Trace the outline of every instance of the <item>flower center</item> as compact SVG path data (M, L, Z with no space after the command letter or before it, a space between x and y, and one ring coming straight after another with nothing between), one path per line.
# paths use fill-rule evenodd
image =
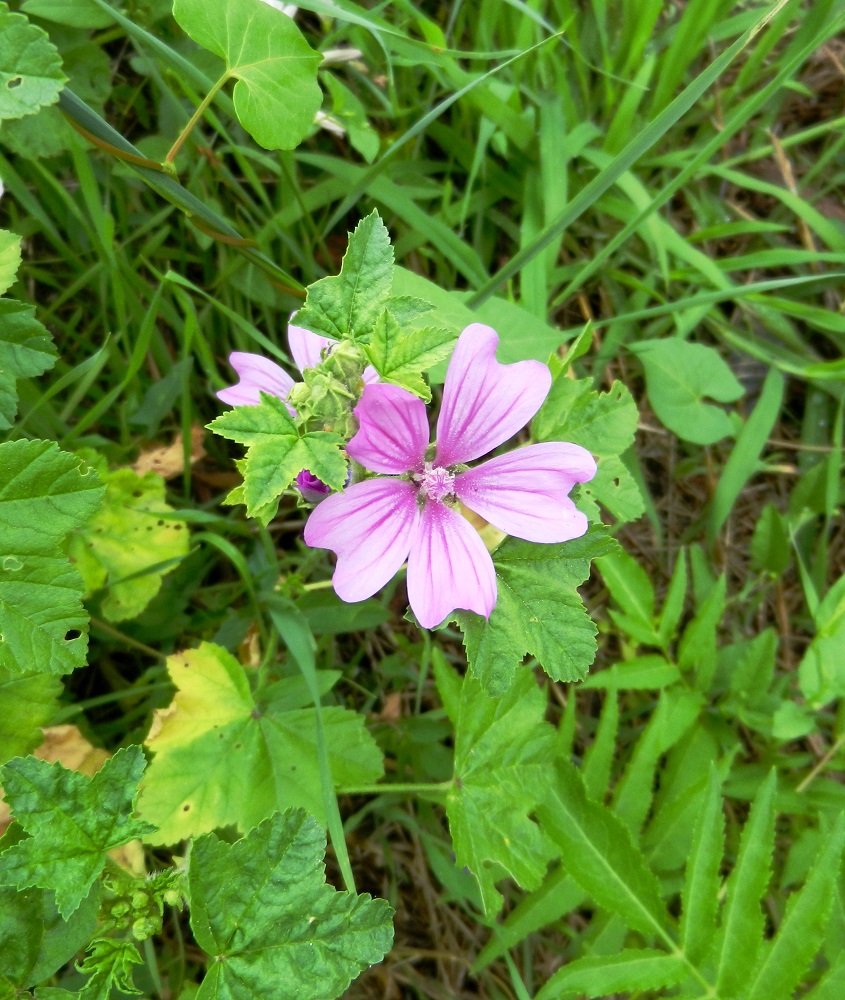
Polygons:
M414 479L423 494L429 499L439 501L448 495L454 493L454 484L455 476L445 468L434 465L426 461L423 473L416 475Z

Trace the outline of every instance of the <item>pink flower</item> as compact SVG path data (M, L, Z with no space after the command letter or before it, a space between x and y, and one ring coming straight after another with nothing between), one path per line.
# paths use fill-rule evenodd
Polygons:
M407 582L410 605L423 628L439 625L454 609L466 609L488 617L496 604L496 579L492 559L475 528L458 512L458 501L506 533L538 543L560 542L583 535L588 521L567 496L575 484L590 481L597 469L591 454L576 444L553 442L531 445L494 458L472 469L462 469L463 464L483 456L507 440L532 418L547 395L552 381L548 367L534 360L505 365L496 361L497 333L483 324L472 324L461 333L447 371L433 460L428 459L429 430L424 402L397 386L382 383L367 385L354 412L361 426L346 449L364 467L383 476L363 481L327 498L309 516L304 535L307 545L334 550L338 558L332 584L343 601L356 602L372 596L408 561Z
M239 382L216 393L224 403L234 406L260 404L260 391L285 399L296 382L284 369L274 362L255 354L244 352L232 352L229 357L229 362L239 376ZM290 351L294 361L301 372L317 366L322 359L322 351L338 342L332 338L321 336L289 323L288 336ZM364 383L378 381L378 375L371 365L363 373ZM292 416L296 416L294 408L285 403Z

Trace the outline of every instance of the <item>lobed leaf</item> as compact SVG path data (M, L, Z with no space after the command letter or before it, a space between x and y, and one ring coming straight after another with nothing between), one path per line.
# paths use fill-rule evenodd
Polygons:
M254 1000L266 996L269 983L275 1000L330 1000L341 995L356 976L368 966L380 961L393 943L392 908L383 900L337 891L325 883L324 864L325 836L319 824L301 809L277 813L235 844L228 844L211 834L200 837L193 843L188 878L192 928L198 945L214 959L197 993L197 1000Z
M34 307L9 299L2 299L0 303L0 430L11 428L17 409L17 396L16 383L18 379L39 376L54 366L58 356L48 331L35 317Z
M21 237L15 233L0 229L0 295L4 294L14 282L16 274L21 262Z
M268 149L291 149L297 146L312 127L314 118L322 103L322 94L317 81L317 70L322 58L308 44L293 19L258 0L218 0L213 6L202 0L174 0L173 17L195 42L224 59L226 63L226 75L237 80L233 93L235 111L241 124L259 144Z
M202 643L199 648L170 656L166 667L177 692L170 706L157 711L146 743L153 755L141 790L139 813L159 828L150 842L168 844L230 824L246 832L281 807L301 806L323 821L324 814L318 758L315 714L300 683L284 680L270 686L256 703L243 667L226 650L211 643ZM338 786L368 784L382 776L382 755L365 728L363 716L339 707L323 707L322 712L333 779Z
M228 496L227 503L246 503L248 516L256 517L265 525L275 516L279 497L303 468L309 470L333 489L341 489L345 483L347 474L346 460L340 448L342 440L337 434L321 431L306 432L301 438L283 400L262 392L260 405L235 407L217 417L207 427L217 434L247 446L247 456L239 465L245 482Z
M382 380L396 384L429 402L431 398L431 391L421 373L450 355L457 337L456 332L441 327L428 327L407 331L390 310L385 309L377 320L366 353Z
M498 592L497 603L488 620L471 612L457 612L452 616L462 629L470 670L481 679L489 694L501 694L511 685L519 665L527 654L535 655L547 674L556 680L573 681L585 678L596 651L596 627L587 614L576 588L589 574L590 561L612 550L616 543L600 529L566 543L542 545L509 538L494 554Z
M109 622L138 617L159 591L163 578L189 551L189 537L186 522L170 517L173 510L165 501L165 482L158 474L151 472L141 476L130 469L117 469L111 473L103 463L100 473L106 489L102 507L85 527L73 535L69 551L89 593L103 588L107 591L102 602L102 614Z
M393 267L394 255L388 231L376 210L359 222L349 239L339 275L322 278L308 287L306 304L296 315L297 324L313 331L339 340L350 338L368 341L389 298L393 282Z
M57 700L63 689L61 682L58 678L36 673L13 674L7 667L0 666L0 705L15 705L14 712L0 712L0 763L4 763L13 757L26 754L39 744L43 738L40 727L47 723L56 710Z
M0 884L17 886L22 889L34 886L54 891L59 912L65 919L80 906L105 865L105 856L109 851L154 830L149 824L132 817L137 788L146 763L140 747L128 747L109 758L92 778L57 764L48 764L34 757L17 758L0 768L4 791L17 821L28 836L0 853Z
M501 909L502 898L495 888L495 880L508 873L527 891L538 888L554 850L530 815L545 795L549 760L553 755L554 729L543 721L548 699L530 672L524 671L504 695L490 699L479 680L468 674L462 681L455 728L454 781L447 796L446 807L457 865L468 867L479 884L484 912L489 916ZM449 695L451 669L441 659L437 672L438 685Z

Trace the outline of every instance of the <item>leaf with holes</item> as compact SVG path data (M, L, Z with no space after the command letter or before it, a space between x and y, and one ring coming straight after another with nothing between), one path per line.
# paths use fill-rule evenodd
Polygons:
M103 488L93 470L82 471L78 458L60 451L53 442L18 440L0 444L0 464L5 476L0 488L0 668L15 676L33 671L57 675L67 673L86 662L88 618L81 604L84 585L61 548L68 533L86 523L100 505Z
M66 81L59 52L42 29L30 23L23 14L11 13L6 2L0 2L0 120L17 119L34 113L42 107L56 102Z
M102 602L102 616L111 621L119 621L138 616L159 591L163 578L189 551L189 537L186 522L172 517L172 508L165 502L165 482L154 471L141 476L130 469L119 469L109 473L106 463L92 455L92 462L107 486L102 507L83 530L75 533L69 549L89 593L103 588L107 591Z
M144 754L137 746L117 751L92 778L56 764L49 764L34 757L17 758L0 768L5 795L16 819L28 836L0 853L0 884L17 886L22 889L34 886L54 891L59 912L65 919L79 907L103 868L109 851L154 830L149 824L132 817L137 787L145 766Z
M300 685L289 679L272 684L255 700L244 668L224 648L205 642L199 648L170 656L166 666L177 691L170 706L156 712L146 744L154 755L146 775L140 799L140 814L160 828L153 840L157 843L171 843L230 824L246 832L278 809L299 805L323 821L323 811L315 713ZM382 756L359 714L339 707L324 707L322 713L333 780L338 787L370 784L382 775Z
M320 825L300 808L274 815L242 839L231 845L211 834L197 838L192 847L188 877L191 923L197 943L213 960L197 994L197 1000L251 1000L268 995L267 984L272 983L273 1000L330 1000L339 996L365 968L382 960L393 940L392 908L383 900L336 890L325 882L325 835Z
M172 13L179 24L195 42L224 59L228 77L237 80L233 94L235 111L242 126L266 149L291 149L297 146L313 126L314 117L322 104L322 94L317 81L317 70L322 57L311 48L291 18L259 0L221 0L211 5L205 0L175 0Z

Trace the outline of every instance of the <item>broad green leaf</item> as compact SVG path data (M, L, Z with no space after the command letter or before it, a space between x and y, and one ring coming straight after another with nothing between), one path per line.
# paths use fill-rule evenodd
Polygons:
M247 446L247 457L238 465L244 477L244 484L227 497L227 503L246 503L248 515L258 517L265 526L275 514L279 497L301 470L308 469L333 489L342 489L347 475L346 461L340 449L342 440L337 434L322 431L306 432L301 437L283 401L274 396L262 393L262 402L257 406L238 406L220 415L207 426L217 434Z
M791 997L794 990L822 943L837 884L845 835L845 817L840 813L831 836L826 839L803 888L789 900L787 911L776 936L749 987L748 1000L772 1000Z
M2 299L0 303L0 430L11 428L17 409L16 379L38 376L53 367L58 356L52 340L43 325L35 319L34 307L12 300Z
M490 694L501 694L510 686L521 662L527 654L535 655L545 671L555 680L573 681L585 678L596 651L595 628L582 603L576 587L589 576L590 560L611 551L616 543L600 530L564 543L543 545L512 539L506 540L494 555L498 589L497 602L489 620L470 612L457 612L453 616L462 629L470 668Z
M325 882L325 836L319 824L300 809L277 813L235 844L227 844L211 834L197 838L192 847L188 878L192 929L198 944L213 960L197 995L197 1000L252 1000L267 996L270 983L274 1000L331 1000L344 992L352 979L384 957L393 942L392 909L384 900L337 891Z
M698 964L707 952L716 929L716 915L720 882L720 869L724 847L724 818L722 810L721 781L716 767L711 765L709 781L703 805L695 825L682 894L681 939L684 952L691 962Z
M93 29L108 27L114 24L114 19L90 0L25 0L21 7L25 13L74 28Z
M609 391L600 394L592 388L592 379L572 380L562 371L553 382L549 395L532 423L532 433L536 441L559 440L581 444L597 458L597 475L591 482L581 487L581 491L595 498L620 520L634 520L642 514L644 507L637 485L620 456L633 444L638 421L637 406L627 388L621 382L614 382Z
M627 949L616 955L588 955L568 963L556 972L538 994L536 1000L554 1000L568 998L590 998L603 997L620 992L633 992L647 990L656 990L681 983L689 975L689 968L682 957L650 949Z
M430 327L414 330L406 330L389 310L384 310L376 323L369 346L365 349L369 359L384 381L396 384L429 402L431 398L431 391L422 376L422 372L449 355L457 338L457 333L446 328Z
M322 94L317 81L317 70L322 57L310 47L291 18L258 0L223 0L210 4L204 0L175 0L172 13L179 24L195 42L224 59L226 64L226 76L237 80L233 93L235 111L241 124L259 144L268 149L291 149L297 146L312 127L314 117L322 104Z
M5 476L0 491L0 668L15 675L34 671L58 675L67 673L86 662L88 618L81 604L83 584L61 549L67 533L84 524L98 508L103 490L94 471L82 471L77 457L61 452L53 442L18 440L0 444L0 466Z
M769 881L774 836L776 773L773 769L756 796L742 834L737 862L728 880L726 897L717 944L717 994L729 997L745 994L762 943L765 922L761 906L761 900Z
M0 295L4 294L13 283L21 261L21 237L14 233L4 230L0 230Z
M616 816L600 803L588 799L581 777L571 763L560 761L549 775L551 782L546 800L536 811L544 832L560 849L567 873L601 906L620 916L630 928L668 941L667 928L672 924L660 895L659 884L631 839L629 831Z
M368 341L389 298L393 281L393 251L388 231L376 210L362 220L351 234L339 275L323 278L309 286L304 308L297 312L296 323L317 333L339 339L351 338Z
M538 888L554 851L530 815L546 793L549 763L553 756L554 729L543 721L548 699L529 671L524 671L504 695L490 699L479 680L469 674L463 679L455 731L454 780L445 805L458 866L467 866L478 881L485 915L490 916L499 911L503 903L494 883L508 873L527 891ZM450 668L440 661L437 684Z
M42 29L30 23L23 14L11 13L6 2L0 2L0 121L20 118L38 111L40 107L56 103L66 80L59 53Z
M15 885L22 889L34 886L55 891L58 912L66 918L78 908L104 867L107 852L153 830L148 824L132 817L137 787L145 766L144 754L139 747L128 747L109 758L92 778L57 764L48 764L34 757L17 758L0 768L6 798L18 823L29 836L0 853L0 884Z
M146 744L154 755L142 786L139 814L160 828L150 842L168 844L230 824L246 832L281 807L301 806L323 821L323 812L315 716L299 681L280 681L270 686L256 703L244 669L224 648L205 642L199 648L170 656L166 666L177 691L170 706L157 712ZM382 775L382 755L365 728L363 716L339 707L323 707L322 711L333 781L337 786L370 784Z
M132 965L144 964L139 952L136 943L132 937L117 938L103 937L94 940L90 945L85 959L78 967L79 971L90 977L78 993L78 1000L108 1000L113 995L111 990L116 990L122 995L141 995L141 991L134 987Z
M13 757L25 755L42 741L41 727L47 723L56 710L57 700L63 689L61 682L58 678L36 673L14 674L6 667L0 666L0 705L14 705L14 711L0 713L0 763L4 763Z
M97 469L106 485L102 507L84 529L73 535L69 550L89 594L103 588L107 591L101 606L103 617L111 621L119 621L138 616L159 591L163 578L189 550L189 537L186 522L171 517L172 509L165 501L165 482L159 475L153 472L140 476L130 469L119 469L111 472L104 463Z
M55 973L72 958L89 939L95 928L99 903L99 890L96 886L68 920L62 919L57 910L53 893L35 888L21 890L8 886L0 886L0 985L4 976L18 989L24 989L43 981Z
M726 363L714 348L673 338L640 341L628 346L640 359L644 367L649 400L657 416L665 426L684 440L699 444L711 444L733 434L733 427L727 413L718 407L704 401L706 397L722 403L733 402L741 396L744 390Z

